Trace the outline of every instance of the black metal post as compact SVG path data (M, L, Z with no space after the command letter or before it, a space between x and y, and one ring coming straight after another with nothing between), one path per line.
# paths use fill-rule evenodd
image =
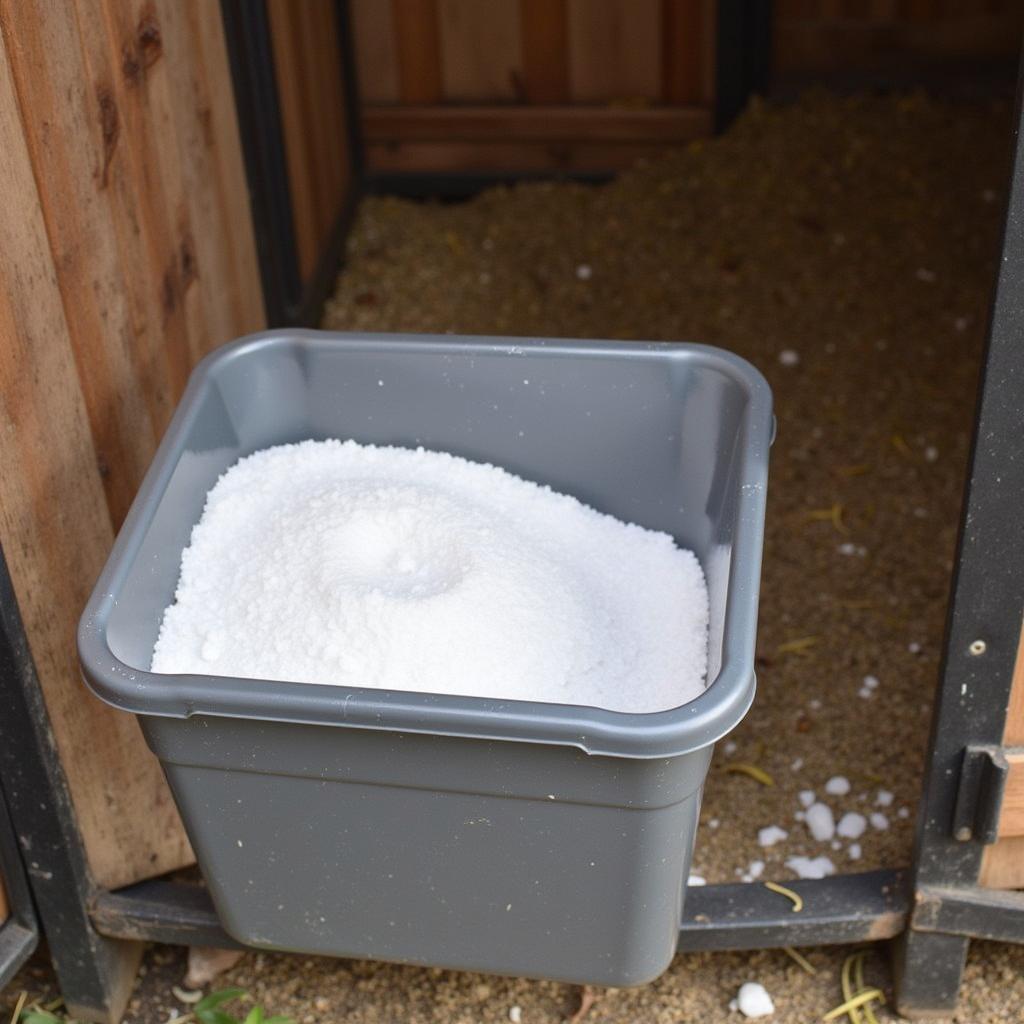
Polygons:
M6 920L0 922L0 991L4 987L38 945L38 928L28 884L24 872L24 868L2 790L0 785L0 877L9 910Z
M92 928L88 908L96 889L87 866L83 845L6 565L0 551L0 718L6 736L18 741L0 743L0 774L14 829L65 1002L73 1018L117 1024L133 983L143 944L105 938Z
M1016 146L1001 261L980 388L979 410L964 502L955 574L948 616L945 652L934 714L926 777L918 824L914 870L914 911L897 955L898 1006L904 1015L929 1015L955 1007L970 934L984 934L951 924L971 919L963 907L974 903L976 923L993 895L977 887L984 844L994 839L991 820L998 811L998 749L1002 741L1013 671L1024 612L1024 250L1024 134L1020 130L1021 104L1018 98ZM999 914L1013 914L1013 899L1000 901ZM1004 925L1000 937L1012 938L1014 929ZM1024 918L1018 918L1017 934L1024 934ZM1024 914L1024 900L1015 913Z

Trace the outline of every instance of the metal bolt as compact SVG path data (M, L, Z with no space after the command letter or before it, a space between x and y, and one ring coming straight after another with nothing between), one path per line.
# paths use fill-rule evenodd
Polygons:
M976 639L970 643L968 650L971 656L982 656L987 650L987 645L985 641L981 639Z
M962 842L969 841L972 837L972 829L968 826L960 826L955 833L955 839Z

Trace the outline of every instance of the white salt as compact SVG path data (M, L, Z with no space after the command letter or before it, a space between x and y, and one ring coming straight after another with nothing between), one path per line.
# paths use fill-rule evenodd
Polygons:
M849 859L854 860L859 860L862 855L862 849L860 843L853 842L848 847L847 851Z
M901 819L905 819L909 817L909 809L906 807L900 807L897 812L897 817Z
M791 764L791 770L795 772L799 771L803 768L804 762L803 757L796 757Z
M873 812L869 818L872 827L878 830L886 830L889 826L889 821L886 815L880 812Z
M776 825L772 825L760 829L758 833L758 842L761 847L770 847L783 840L788 837L788 832Z
M866 675L863 679L863 683L864 687L870 690L874 690L878 688L880 684L879 679L873 675Z
M789 367L796 366L800 361L800 357L797 351L790 349L785 349L780 351L778 357L780 364Z
M773 1001L764 986L756 982L748 982L741 985L735 1001L736 1007L746 1018L759 1018L773 1014L775 1009Z
M826 805L821 803L814 803L805 811L805 821L814 839L820 842L824 842L832 839L835 832L835 824L832 810Z
M851 787L847 778L843 776L833 776L825 783L825 790L827 794L842 796L849 793Z
M802 856L796 856L789 859L785 862L786 867L793 871L799 878L810 879L820 879L835 873L835 866L829 857L823 855L813 858Z
M508 1015L511 1024L521 1024L522 1018L522 1008L518 1005L514 1005L509 1008Z
M670 536L616 520L565 496L492 467L441 453L328 440L273 447L244 458L217 480L184 554L174 602L165 613L151 663L155 672L205 674L586 705L627 712L653 712L682 705L703 692L706 661L708 605L703 573L693 553L677 548Z
M865 832L867 825L867 819L861 814L854 812L847 812L840 820L836 828L837 834L844 838L853 839L857 839Z
M798 798L801 804L805 809L808 808L816 802L816 797L814 791L810 790L801 790L798 794Z
M592 276L592 269L590 265L586 264L581 264L576 267L576 275L578 279L584 281L589 280Z
M877 793L875 802L878 806L887 807L893 803L894 795L891 791L880 789Z
M694 887L706 886L706 880L703 876L696 874L689 874L687 882L688 886Z

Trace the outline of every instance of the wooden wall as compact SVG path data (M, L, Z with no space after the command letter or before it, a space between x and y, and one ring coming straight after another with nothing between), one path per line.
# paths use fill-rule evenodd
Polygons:
M773 0L773 73L777 76L812 73L908 71L931 64L1015 57L1019 50L1024 22L1024 5L1018 0Z
M354 0L351 6L368 166L371 171L605 170L623 166L639 156L710 133L713 88L714 0Z
M89 694L79 680L74 638L77 619L192 366L211 347L262 325L262 300L219 4L205 0L0 0L0 536L94 877L103 886L114 887L188 863L192 856L164 781L131 716L108 709Z
M336 0L267 0L272 39L274 67L278 90L300 277L304 284L314 275L320 257L329 247L330 235L350 198L356 183L347 138L349 129L341 64L340 39Z

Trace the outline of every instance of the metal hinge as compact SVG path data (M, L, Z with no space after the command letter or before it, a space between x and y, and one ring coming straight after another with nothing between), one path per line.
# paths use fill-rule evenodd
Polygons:
M1008 769L1008 764L1001 746L973 745L965 748L954 810L952 828L954 839L965 842L973 840L986 844L994 843L998 837L998 827Z

